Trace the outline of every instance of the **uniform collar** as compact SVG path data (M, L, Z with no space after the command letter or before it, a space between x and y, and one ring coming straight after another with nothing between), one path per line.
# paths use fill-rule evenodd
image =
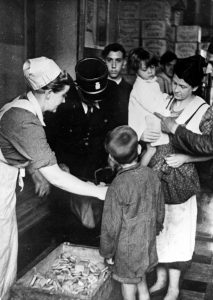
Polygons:
M46 126L44 122L43 115L41 108L36 98L31 91L27 93L27 97L29 101L32 105L34 109L36 115L40 121L42 125L42 126Z
M82 102L82 104L85 114L88 112L88 105L86 103ZM93 105L92 109L93 109L94 105L97 109L100 109L100 107L98 103L97 103ZM92 111L92 112L93 112L94 111Z

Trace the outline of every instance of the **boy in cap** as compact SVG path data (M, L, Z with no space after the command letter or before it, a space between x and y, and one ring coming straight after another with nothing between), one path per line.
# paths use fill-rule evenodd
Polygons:
M117 97L115 105L118 107L115 110L115 118L118 123L117 125L128 125L128 106L130 93L132 89L132 85L126 81L122 75L122 71L125 69L126 63L126 52L124 48L121 44L117 43L113 43L106 46L102 52L102 57L107 65L108 71L108 79L116 83L117 91Z
M134 299L137 291L140 299L150 299L146 281L146 274L151 271L158 262L156 250L156 236L162 227L164 216L164 203L162 195L160 182L156 174L150 168L142 166L139 161L138 148L138 140L136 132L131 127L127 126L120 126L108 133L105 142L106 149L109 154L109 163L112 168L117 170L117 175L109 187L107 193L104 205L102 220L100 248L100 254L105 257L108 263L112 264L113 278L122 284L122 294L124 299Z
M43 126L45 126L43 118L43 114L48 111L55 112L58 106L65 101L65 98L70 86L71 79L69 75L66 71L62 71L54 61L45 57L40 57L27 60L24 64L23 68L24 74L29 86L29 92L16 98L2 107L0 111L0 196L0 226L1 230L0 241L0 299L5 300L9 298L9 290L16 278L18 242L16 214L15 210L16 200L16 182L23 188L23 173L26 166L29 168L31 173L37 170L53 185L68 192L97 197L104 199L107 188L100 187L83 182L74 176L63 171L59 167L54 153L49 146L47 142Z

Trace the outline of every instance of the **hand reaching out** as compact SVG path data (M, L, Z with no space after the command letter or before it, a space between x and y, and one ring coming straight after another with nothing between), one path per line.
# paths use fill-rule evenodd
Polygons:
M39 170L35 170L35 172L31 174L32 179L35 185L35 193L40 197L42 197L48 195L50 192L50 184L43 176Z
M156 112L155 111L154 115L161 119L161 130L164 132L168 133L172 133L174 134L178 126L179 125L175 122L175 118L173 117L165 117L162 115Z

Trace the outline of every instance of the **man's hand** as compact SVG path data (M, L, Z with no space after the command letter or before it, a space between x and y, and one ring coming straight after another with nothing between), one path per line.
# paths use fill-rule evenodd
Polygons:
M161 129L162 131L167 133L171 133L175 134L175 132L177 128L180 125L176 123L174 118L172 117L165 117L162 115L156 112L153 114L158 117L160 120L161 118Z

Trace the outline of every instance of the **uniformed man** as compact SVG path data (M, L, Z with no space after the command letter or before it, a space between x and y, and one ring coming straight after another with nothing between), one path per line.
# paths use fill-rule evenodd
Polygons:
M72 84L65 103L57 111L54 115L50 114L45 116L46 128L46 133L48 141L55 153L60 165L64 164L69 167L70 173L77 176L82 179L94 182L96 179L96 170L107 166L107 155L104 146L104 142L106 133L117 125L114 119L114 107L116 100L116 84L112 81L108 80L108 71L106 65L102 59L96 58L84 58L77 63L75 68L76 76L76 81ZM88 202L86 197L73 196L70 201L71 209L80 219L85 226L92 228L97 224L101 216L102 207L97 200L91 201L93 208L87 206ZM90 217L85 213L84 208L91 212ZM92 211L96 214L97 218L92 215ZM78 201L74 200L78 197Z

